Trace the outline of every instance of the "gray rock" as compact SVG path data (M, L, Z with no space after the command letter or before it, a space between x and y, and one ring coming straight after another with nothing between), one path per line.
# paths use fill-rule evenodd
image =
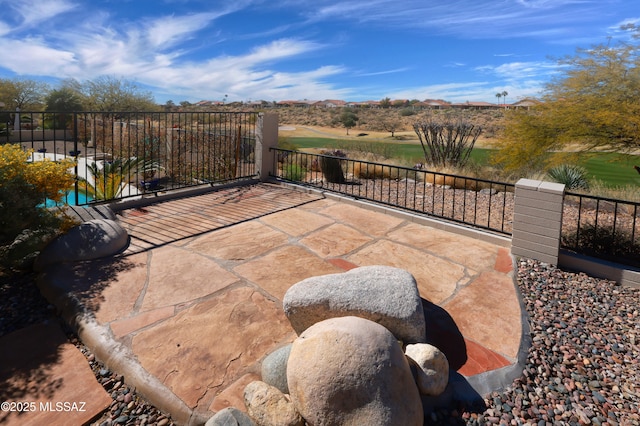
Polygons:
M283 309L295 331L299 334L314 324L329 318L353 315L379 323L392 332L398 340L408 343L424 342L426 330L424 312L415 279L410 273L402 269L385 266L368 266L353 269L345 273L320 276L306 279L289 288L283 299Z
M259 426L304 426L304 420L298 412L289 397L276 388L261 381L255 381L248 384L244 390L244 401L249 417Z
M271 353L263 360L261 370L262 381L270 385L275 387L285 394L289 393L286 375L287 363L291 348L291 343Z
M122 251L128 246L129 240L126 230L116 221L105 219L94 219L71 228L67 233L56 238L42 250L34 265L35 271L40 271L49 265L66 262L89 260L111 256Z
M449 375L449 363L444 353L434 346L429 344L412 344L406 346L405 354L413 360L420 368L417 372L417 384L419 389L422 394L432 396L437 396L444 392L448 383Z
M205 424L205 426L256 426L254 422L250 418L247 414L233 407L228 407L218 412L208 420Z
M287 367L287 376L291 398L296 408L310 425L422 425L424 416L419 393L402 348L392 333L381 325L363 318L350 316L330 319L318 323L304 331L293 343Z

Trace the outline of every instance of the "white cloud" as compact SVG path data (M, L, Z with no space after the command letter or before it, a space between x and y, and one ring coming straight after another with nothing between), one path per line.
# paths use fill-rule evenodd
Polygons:
M488 65L476 67L476 70L485 73L493 74L499 78L506 80L517 80L534 78L539 79L543 79L558 72L559 65L555 63L543 61L534 61L532 62L514 62L506 63L496 66Z
M8 1L4 2L8 8L13 10L14 13L22 18L22 22L21 27L33 27L43 22L49 21L59 15L77 8L77 4L73 2L65 0L49 0L45 1L39 0L21 0L19 1Z
M611 6L604 2L596 2L581 0L528 0L506 1L454 0L446 2L426 2L422 0L407 0L400 2L396 0L355 0L349 1L327 0L290 2L290 6L298 4L310 21L340 21L373 24L383 28L415 28L420 29L427 28L441 34L450 34L468 38L508 38L529 36L547 39L570 35L576 25L586 24L598 20ZM578 7L580 12L576 13Z
M4 61L3 66L17 74L46 75L57 75L61 69L73 64L74 60L74 56L72 52L48 47L40 40L34 39L16 40L0 38L0 50L6 58L10 57L12 59Z
M387 70L371 72L364 72L356 74L359 77L367 77L383 75L399 73L405 72L409 70L411 68L405 67L401 68L399 68Z

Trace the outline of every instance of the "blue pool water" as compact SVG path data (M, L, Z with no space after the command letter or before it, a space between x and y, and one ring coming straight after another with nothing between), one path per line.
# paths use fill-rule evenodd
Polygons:
M74 190L66 192L65 196L61 200L61 201L57 203L51 199L47 199L45 205L47 207L54 207L57 205L76 205L76 194ZM92 198L87 196L87 194L83 192L78 192L78 204L81 205L87 204L87 202L92 201Z

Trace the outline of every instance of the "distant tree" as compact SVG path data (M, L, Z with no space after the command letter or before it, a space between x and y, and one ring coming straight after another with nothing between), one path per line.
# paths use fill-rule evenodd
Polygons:
M507 171L527 171L544 169L553 165L549 152L560 150L568 144L579 143L584 150L603 148L621 151L638 149L640 145L640 62L640 47L638 43L638 28L629 25L625 29L633 31L636 37L630 42L607 43L594 46L588 49L578 49L574 56L562 58L558 61L562 75L548 84L541 103L528 110L510 110L505 117L505 127L499 141L500 148L494 158L495 162L504 166Z
M78 112L83 110L81 95L76 91L68 87L62 87L59 89L55 89L50 92L45 99L46 106L45 111L53 113L54 114L50 114L52 128L65 128L69 126L72 115L67 113Z
M381 119L379 123L380 127L381 128L386 131L391 133L391 137L395 137L395 132L402 128L402 124L400 120L399 119L391 118L387 118L385 119Z
M23 111L41 111L44 105L44 100L50 89L46 83L28 79L0 79L0 101L5 104L4 109L11 110L18 108Z
M503 103L504 104L506 105L506 98L508 94L508 92L507 91L503 91L501 94L504 100Z
M384 97L380 102L380 107L385 109L390 107L391 105L391 99L388 97Z
M172 101L174 100L169 100L165 103L164 108L164 110L168 112L170 112L176 109L176 104Z
M80 93L68 87L61 87L61 88L52 90L46 97L45 100L46 106L45 111L66 112L75 112L82 111L83 107L82 105L83 101Z
M359 119L356 113L352 109L348 108L344 108L341 113L339 118L339 122L346 128L347 136L349 133L349 129L355 126Z
M119 79L109 76L103 76L96 79L88 81L83 85L83 89L86 96L86 110L100 112L123 111L133 112L134 111L156 111L158 107L151 92L141 90L134 82Z
M496 93L496 95L495 95L498 99L498 104L500 104L500 100L502 97L503 96L501 92L500 93Z
M188 101L181 101L180 104L181 107L187 109L192 106L192 103Z

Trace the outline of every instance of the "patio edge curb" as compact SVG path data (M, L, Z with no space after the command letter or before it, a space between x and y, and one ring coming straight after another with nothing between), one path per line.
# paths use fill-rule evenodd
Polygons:
M50 267L37 276L37 285L44 297L57 308L64 321L74 329L82 341L94 354L99 361L103 362L106 366L124 377L126 383L132 387L152 404L162 411L170 414L172 419L179 424L193 426L202 425L208 420L208 416L191 409L168 388L140 364L131 350L124 345L116 341L108 326L100 325L77 298L66 291L63 283L50 279Z

